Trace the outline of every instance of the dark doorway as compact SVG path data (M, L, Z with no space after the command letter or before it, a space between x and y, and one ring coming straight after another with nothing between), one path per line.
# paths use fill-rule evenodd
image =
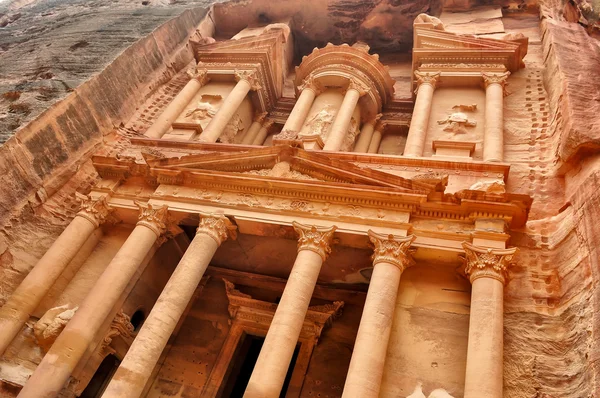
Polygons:
M106 356L100 365L92 378L80 396L80 398L100 398L120 364L119 358L111 354Z
M245 335L238 347L230 365L230 374L226 377L220 397L225 398L242 398L264 342L264 337L249 335ZM300 349L300 344L298 344L294 352L285 380L282 390L280 394L280 398L285 398Z

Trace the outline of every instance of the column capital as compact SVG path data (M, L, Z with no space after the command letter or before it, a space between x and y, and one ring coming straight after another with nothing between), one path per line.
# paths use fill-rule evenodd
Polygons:
M518 248L502 249L498 249L479 247L463 241L462 245L465 251L465 274L470 277L471 284L475 280L482 277L486 277L495 279L505 284L508 276L508 269L513 263L513 259L518 252Z
M414 250L410 246L416 237L412 235L405 237L375 233L375 232L369 229L368 234L370 240L374 246L374 253L372 257L373 265L384 262L394 265L402 272L407 268L415 264L411 255Z
M267 118L262 124L262 128L264 128L268 130L271 129L271 128L275 122L275 120Z
M486 89L493 84L497 84L501 86L503 91L503 95L506 96L508 95L507 89L506 91L507 80L511 73L508 71L501 73L495 73L483 72L482 75L484 86Z
M417 88L423 84L428 84L435 89L439 80L441 76L441 72L423 72L416 70L414 74L417 81Z
M354 90L358 92L361 97L367 94L370 90L370 88L365 84L361 81L355 78L350 78L348 86L347 91L352 90Z
M383 115L382 113L379 113L375 115L373 119L370 120L366 123L369 123L375 126L380 123L379 122L380 120Z
M295 230L299 235L298 246L298 251L305 250L310 250L315 252L320 255L324 262L331 251L331 245L334 232L337 228L336 226L328 227L319 227L306 225L295 222L292 223Z
M257 113L254 115L253 122L256 122L262 124L265 120L265 119L268 114L268 112L264 112L260 113Z
M90 195L83 195L76 192L76 197L81 203L80 211L78 212L76 216L82 217L89 221L97 227L104 223L113 209L108 204L106 200L106 196L103 196L97 199L93 199Z
M234 74L235 76L235 80L238 81L243 80L247 82L250 86L252 91L257 91L263 87L259 84L260 80L258 75L256 71L252 70L235 70Z
M198 81L202 87L203 86L210 80L207 69L202 67L198 65L195 66L190 68L186 71L186 74L191 78L189 79L194 79Z
M305 90L305 89L309 89L313 91L317 97L323 90L323 86L317 81L316 80L313 74L311 74L305 78L302 83L302 84L297 87L298 91L301 92Z
M142 203L138 201L133 202L138 206L139 212L137 225L143 225L151 230L159 237L166 232L168 219L168 206L164 205L159 207L155 207L149 203Z
M204 234L215 240L218 245L219 245L228 238L236 239L237 227L231 223L231 222L228 218L221 214L204 213L200 213L200 222L195 235Z

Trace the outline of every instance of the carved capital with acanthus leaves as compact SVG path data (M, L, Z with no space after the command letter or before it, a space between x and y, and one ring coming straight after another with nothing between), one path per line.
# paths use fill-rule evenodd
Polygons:
M195 235L199 235L203 234L208 236L215 240L218 245L219 245L228 238L236 239L237 227L231 223L231 222L228 218L221 214L200 213L200 222Z
M262 124L265 120L265 119L268 114L268 112L262 112L254 115L253 121Z
M190 79L193 79L199 82L201 86L203 86L208 83L209 79L210 80L207 69L203 68L198 65L188 69L186 72Z
M350 78L348 86L347 91L353 90L357 91L361 97L367 94L370 90L370 88L365 84L359 80L355 78Z
M298 247L298 251L305 250L310 250L320 255L323 261L325 261L327 257L331 252L331 247L333 235L337 228L336 226L328 227L320 227L304 225L293 221L293 226L295 230L299 235Z
M105 222L113 209L108 204L105 196L95 199L88 195L82 195L76 192L76 197L81 203L80 210L76 215L84 218L96 226L96 228Z
M415 264L412 256L412 252L415 250L411 248L411 243L415 240L415 236L411 235L406 237L401 237L390 234L389 235L376 233L369 229L368 235L371 242L374 246L374 253L372 257L374 267L379 263L389 263L399 268L402 273L407 268Z
M137 225L142 225L150 229L156 234L158 238L167 231L168 215L168 205L157 207L149 203L143 203L136 201L134 203L138 206L139 212Z
M237 70L234 72L235 80L239 82L239 81L244 80L249 84L252 91L256 91L261 89L262 87L260 84L260 79L257 72L253 70Z
M493 84L497 84L501 86L503 91L504 96L508 95L508 92L506 90L507 80L511 72L507 71L502 73L491 73L483 72L482 74L484 86L486 89Z
M502 249L498 249L479 247L463 241L462 245L465 251L465 273L470 279L471 283L478 278L486 277L496 279L505 285L508 275L508 269L513 263L514 258L518 252L518 248Z
M311 74L304 79L301 85L297 87L298 91L301 92L305 90L306 89L308 89L312 90L315 94L317 97L323 90L323 86L315 79L313 74Z
M441 72L422 72L417 70L414 73L417 82L417 86L421 86L423 84L428 84L435 89L438 83L441 76Z

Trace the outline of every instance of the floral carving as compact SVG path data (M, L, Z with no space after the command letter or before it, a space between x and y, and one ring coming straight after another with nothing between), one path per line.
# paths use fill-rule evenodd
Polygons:
M304 225L293 221L293 226L295 230L299 235L298 247L298 251L305 250L313 251L321 256L322 260L325 261L327 257L331 252L331 245L334 232L338 227L334 226L327 228Z
M234 72L236 81L245 80L250 86L251 90L256 91L261 89L262 87L260 84L260 79L256 71L250 70L237 70Z
M322 85L318 82L315 79L313 74L310 75L304 79L301 85L297 87L298 91L301 92L305 89L309 89L313 91L315 95L319 95L323 90L323 89Z
M145 204L137 201L133 202L138 206L139 212L137 225L142 225L152 230L159 237L167 231L168 211L168 206L164 205L156 208L151 203Z
M423 84L429 84L435 89L439 80L441 73L439 72L427 72L415 71L414 73L417 81L417 85L419 86Z
M354 90L358 92L360 96L363 96L367 94L370 90L370 88L365 84L357 79L354 78L349 80L348 90Z
M77 198L81 201L80 211L77 216L85 218L97 227L104 223L113 209L110 208L106 200L106 196L103 196L97 199L94 199L90 196L83 195L76 193Z
M406 237L401 237L390 234L388 235L375 233L375 232L369 229L368 234L370 240L374 246L374 253L372 257L374 267L377 263L389 263L398 267L402 272L407 268L415 264L411 255L414 250L410 247L416 237L413 234Z
M509 71L502 73L482 73L483 80L486 90L490 85L494 84L498 84L502 87L504 96L508 95L506 88L507 83L506 83L510 73Z
M198 67L200 66L194 66L196 67L189 68L186 72L190 79L194 79L197 80L203 87L210 79L208 76L208 71L204 68Z
M219 245L229 237L235 240L237 227L233 225L229 219L223 215L218 214L200 213L200 222L195 235L204 234L214 239L217 243Z
M465 251L465 273L470 279L471 283L478 278L485 277L496 279L504 284L508 276L508 269L513 263L514 258L518 252L518 248L502 249L482 248L463 241L462 245Z

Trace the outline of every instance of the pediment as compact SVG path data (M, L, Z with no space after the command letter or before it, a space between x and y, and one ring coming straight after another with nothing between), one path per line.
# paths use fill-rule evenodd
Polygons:
M246 152L190 155L179 158L158 158L145 154L145 161L155 173L161 173L172 174L185 172L197 174L201 173L215 177L220 175L230 178L234 177L276 181L300 181L305 184L325 183L330 185L347 184L386 188L392 188L398 192L405 192L425 194L435 191L443 190L443 182L411 180L369 168L362 168L346 161L330 158L324 153L319 153L289 146L276 146L253 149Z

